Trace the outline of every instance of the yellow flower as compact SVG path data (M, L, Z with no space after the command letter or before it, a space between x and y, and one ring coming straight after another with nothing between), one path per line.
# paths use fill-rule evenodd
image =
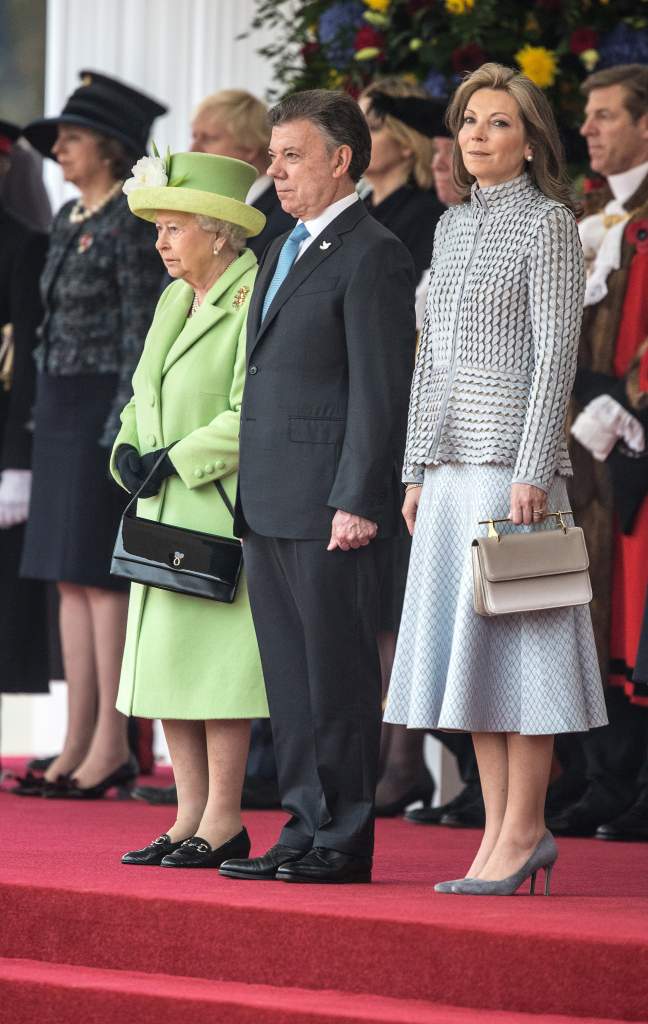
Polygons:
M593 72L599 60L599 52L595 49L589 49L580 53L579 57L587 72L589 73Z
M423 44L423 40L419 38L411 38L409 44L409 49L415 52L420 49Z
M335 90L341 87L345 81L344 76L338 71L334 69L330 69L328 75L328 88Z
M445 0L446 9L450 14L459 15L463 15L474 8L475 0Z
M555 54L544 47L538 47L526 45L515 54L515 59L524 74L541 88L547 88L554 84L557 68L557 60Z
M384 13L389 8L391 0L364 0L365 5L372 10L380 13Z

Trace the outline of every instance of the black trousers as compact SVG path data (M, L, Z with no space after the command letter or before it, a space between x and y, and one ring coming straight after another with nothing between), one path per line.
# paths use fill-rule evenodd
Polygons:
M620 813L635 800L640 788L648 783L648 708L631 704L621 689L609 686L607 690L606 697L609 725L586 734L583 739L586 765L586 773L592 798L612 812Z
M326 552L326 541L273 539L250 532L244 537L244 555L252 611L266 684L282 807L292 816L281 833L280 842L305 851L316 845L363 857L371 856L373 848L375 786L377 779L381 715L381 678L377 647L378 587L374 552L371 545L357 550Z

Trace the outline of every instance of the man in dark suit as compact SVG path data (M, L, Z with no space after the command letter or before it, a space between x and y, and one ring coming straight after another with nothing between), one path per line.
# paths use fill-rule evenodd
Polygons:
M315 90L288 97L272 109L271 174L284 210L299 219L295 230L270 245L259 272L249 311L247 380L241 415L239 486L235 529L242 536L251 602L268 694L282 805L291 816L276 845L261 858L225 862L220 871L229 877L308 882L365 882L371 879L375 791L380 727L380 672L376 641L377 578L372 540L393 535L401 514L400 465L414 352L413 263L402 242L368 215L354 188L370 159L371 140L359 106L346 94Z

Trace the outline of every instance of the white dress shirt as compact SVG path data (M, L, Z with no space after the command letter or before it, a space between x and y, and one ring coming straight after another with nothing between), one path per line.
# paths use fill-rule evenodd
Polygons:
M306 250L331 222L335 220L342 212L360 199L355 191L330 205L317 217L311 220L304 221L300 220L299 223L303 223L309 233L309 237L302 242L295 262L300 259Z

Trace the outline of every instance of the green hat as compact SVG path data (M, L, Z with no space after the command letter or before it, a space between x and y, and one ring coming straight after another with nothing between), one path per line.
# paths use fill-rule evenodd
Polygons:
M148 221L155 221L157 212L166 210L205 215L241 226L248 237L258 235L263 229L266 219L263 213L245 202L248 191L257 176L256 169L245 162L232 158L200 153L178 153L162 158L158 156L141 158L132 169L133 177L125 182L123 189L127 195L130 209L134 214Z

